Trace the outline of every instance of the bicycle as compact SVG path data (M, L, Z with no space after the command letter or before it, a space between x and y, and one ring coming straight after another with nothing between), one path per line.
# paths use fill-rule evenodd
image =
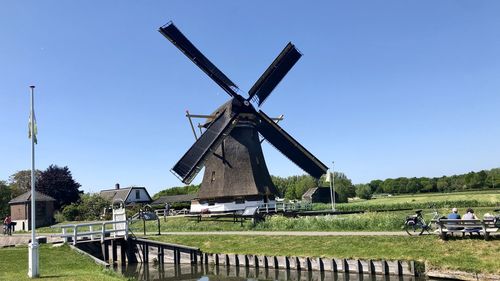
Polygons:
M429 224L426 223L422 213L423 210L417 210L415 215L407 216L407 217L404 224L404 228L407 233L411 236L413 236L422 235L424 231L427 231L429 234L431 229L433 229L432 225L432 221L439 219L441 216L435 206L429 206L435 210L430 214L433 214L433 218L431 219L431 223Z
M4 237L6 235L10 236L12 235L11 228L10 229L9 225L5 224L3 224L3 233Z

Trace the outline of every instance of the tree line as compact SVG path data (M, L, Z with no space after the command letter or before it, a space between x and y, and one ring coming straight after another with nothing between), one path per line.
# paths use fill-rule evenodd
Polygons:
M73 179L71 172L67 166L61 167L54 165L50 165L48 168L42 171L38 170L35 171L36 190L55 199L55 210L61 210L65 207L80 200L80 196L83 192L78 189L82 186ZM12 199L17 197L31 190L31 170L23 170L15 173L9 177L8 181L0 181L0 214L2 217L10 213L8 202Z
M347 202L349 198L358 197L364 199L370 199L373 195L382 194L407 194L437 192L451 192L482 189L489 188L500 188L500 168L496 168L489 170L484 170L477 172L471 172L464 174L431 178L427 177L418 177L406 178L408 177L391 178L383 180L373 180L368 183L354 185L351 180L343 173L339 172L335 172L335 190L338 194L339 202ZM302 196L309 188L318 187L329 187L330 183L325 181L325 174L319 180L307 175L295 175L286 177L270 176L282 197L289 200L301 200ZM166 195L176 195L197 193L201 185L190 185L188 186L177 186L163 190L153 196L153 200Z

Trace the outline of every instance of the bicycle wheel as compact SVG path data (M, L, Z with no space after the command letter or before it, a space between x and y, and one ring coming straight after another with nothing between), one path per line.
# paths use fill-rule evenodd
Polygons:
M420 235L424 232L425 228L423 224L421 222L417 222L407 221L405 224L404 228L407 233L411 236L416 236Z

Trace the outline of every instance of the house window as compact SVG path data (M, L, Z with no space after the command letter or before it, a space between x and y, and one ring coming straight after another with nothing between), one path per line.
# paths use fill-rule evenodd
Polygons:
M211 182L215 181L215 171L212 171Z
M140 190L136 190L135 192L135 196L138 201L140 198Z

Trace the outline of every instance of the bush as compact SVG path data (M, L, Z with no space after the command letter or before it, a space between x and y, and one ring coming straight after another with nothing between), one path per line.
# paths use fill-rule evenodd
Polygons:
M365 184L360 184L356 185L356 196L357 196L362 199L367 199L367 200L371 199L372 196L372 192L370 186Z
M54 218L56 223L61 223L67 220L66 219L65 217L61 212L57 211L54 214Z
M78 202L69 204L63 208L62 213L65 220L72 221L95 220L99 220L103 212L104 208L108 208L111 204L111 202L97 194L93 194L91 195L87 194L83 194Z

